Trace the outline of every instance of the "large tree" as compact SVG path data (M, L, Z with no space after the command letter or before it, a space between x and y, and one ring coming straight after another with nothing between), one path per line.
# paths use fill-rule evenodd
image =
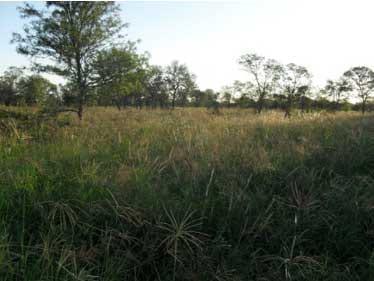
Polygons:
M256 54L247 54L240 57L239 62L250 75L250 83L254 85L255 89L254 94L256 100L257 108L257 113L261 113L263 109L266 97L272 93L276 87L281 77L282 71L282 66L276 61L272 59L267 59L263 57Z
M346 78L349 83L351 88L356 91L358 98L361 99L361 109L363 115L366 110L366 106L368 101L372 94L374 89L374 72L370 68L363 66L354 67L344 73L343 77Z
M29 20L25 26L23 34L14 34L13 41L18 44L17 49L19 53L26 55L34 59L41 58L34 66L39 70L61 75L65 77L76 86L77 93L77 113L80 119L82 119L83 111L83 106L87 98L91 86L93 86L92 75L92 65L99 51L102 50L115 43L116 39L120 37L120 32L123 26L119 16L119 6L113 2L84 2L52 1L46 3L45 9L38 9L26 3L20 10L21 17Z
M289 63L283 67L282 76L282 90L286 97L285 112L285 117L291 117L291 112L294 101L298 93L302 91L311 84L311 75L305 67L297 65L293 63Z

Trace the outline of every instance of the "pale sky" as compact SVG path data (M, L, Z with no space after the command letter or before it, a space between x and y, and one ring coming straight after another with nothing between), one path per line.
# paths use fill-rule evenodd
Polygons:
M247 74L243 72L237 62L240 55L250 52L254 52L267 57L276 59L283 63L291 62L305 66L313 73L315 86L323 86L326 79L336 79L351 66L364 65L374 68L374 0L249 0L245 1L172 1L165 2L153 1L129 1L121 3L123 21L131 23L126 32L132 40L141 39L140 49L150 52L152 64L166 65L175 59L187 64L190 70L197 75L197 82L201 89L212 88L218 91L222 86L231 84L235 80L246 80ZM15 8L21 3L0 2L0 72L12 65L27 65L28 61L15 52L15 46L10 45L11 33L21 31L22 22Z

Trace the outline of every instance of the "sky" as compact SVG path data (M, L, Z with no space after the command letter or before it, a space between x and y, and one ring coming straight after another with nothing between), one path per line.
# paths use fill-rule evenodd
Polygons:
M315 86L323 86L327 79L337 79L346 70L354 66L364 65L374 68L374 0L248 0L246 1L131 1L121 2L121 14L123 21L130 24L125 32L131 40L141 39L139 46L140 51L148 51L151 55L151 63L165 66L175 59L186 64L197 77L197 82L201 89L211 88L217 90L226 85L230 85L235 80L245 81L248 76L238 64L239 57L246 53L254 53L277 60L282 63L294 63L305 66L312 72ZM15 52L15 46L10 44L12 32L21 32L23 23L16 9L22 2L0 2L0 72L13 65L19 66L28 65L28 60Z

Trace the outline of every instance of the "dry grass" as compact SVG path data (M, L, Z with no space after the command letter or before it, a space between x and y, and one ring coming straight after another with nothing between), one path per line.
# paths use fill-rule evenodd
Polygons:
M3 117L0 138L0 280L368 280L373 273L373 209L374 119L372 115L362 116L356 113L311 113L284 120L283 113L273 111L259 116L249 110L227 109L215 116L204 109L148 110L128 109L120 112L113 108L88 108L82 122L68 115L40 123ZM36 109L17 111L31 115Z

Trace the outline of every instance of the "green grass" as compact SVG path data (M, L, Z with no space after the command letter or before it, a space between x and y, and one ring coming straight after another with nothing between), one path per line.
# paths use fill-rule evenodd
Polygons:
M57 120L35 121L31 118L16 118L33 114L34 110L18 109L19 114L2 114L0 125L0 280L219 280L370 280L374 275L374 115L361 116L355 113L311 114L284 120L281 113L271 112L258 116L247 110L224 110L221 115L213 115L203 109L177 109L173 111L131 109L120 112L112 108L89 108L81 124L74 116L62 116Z

